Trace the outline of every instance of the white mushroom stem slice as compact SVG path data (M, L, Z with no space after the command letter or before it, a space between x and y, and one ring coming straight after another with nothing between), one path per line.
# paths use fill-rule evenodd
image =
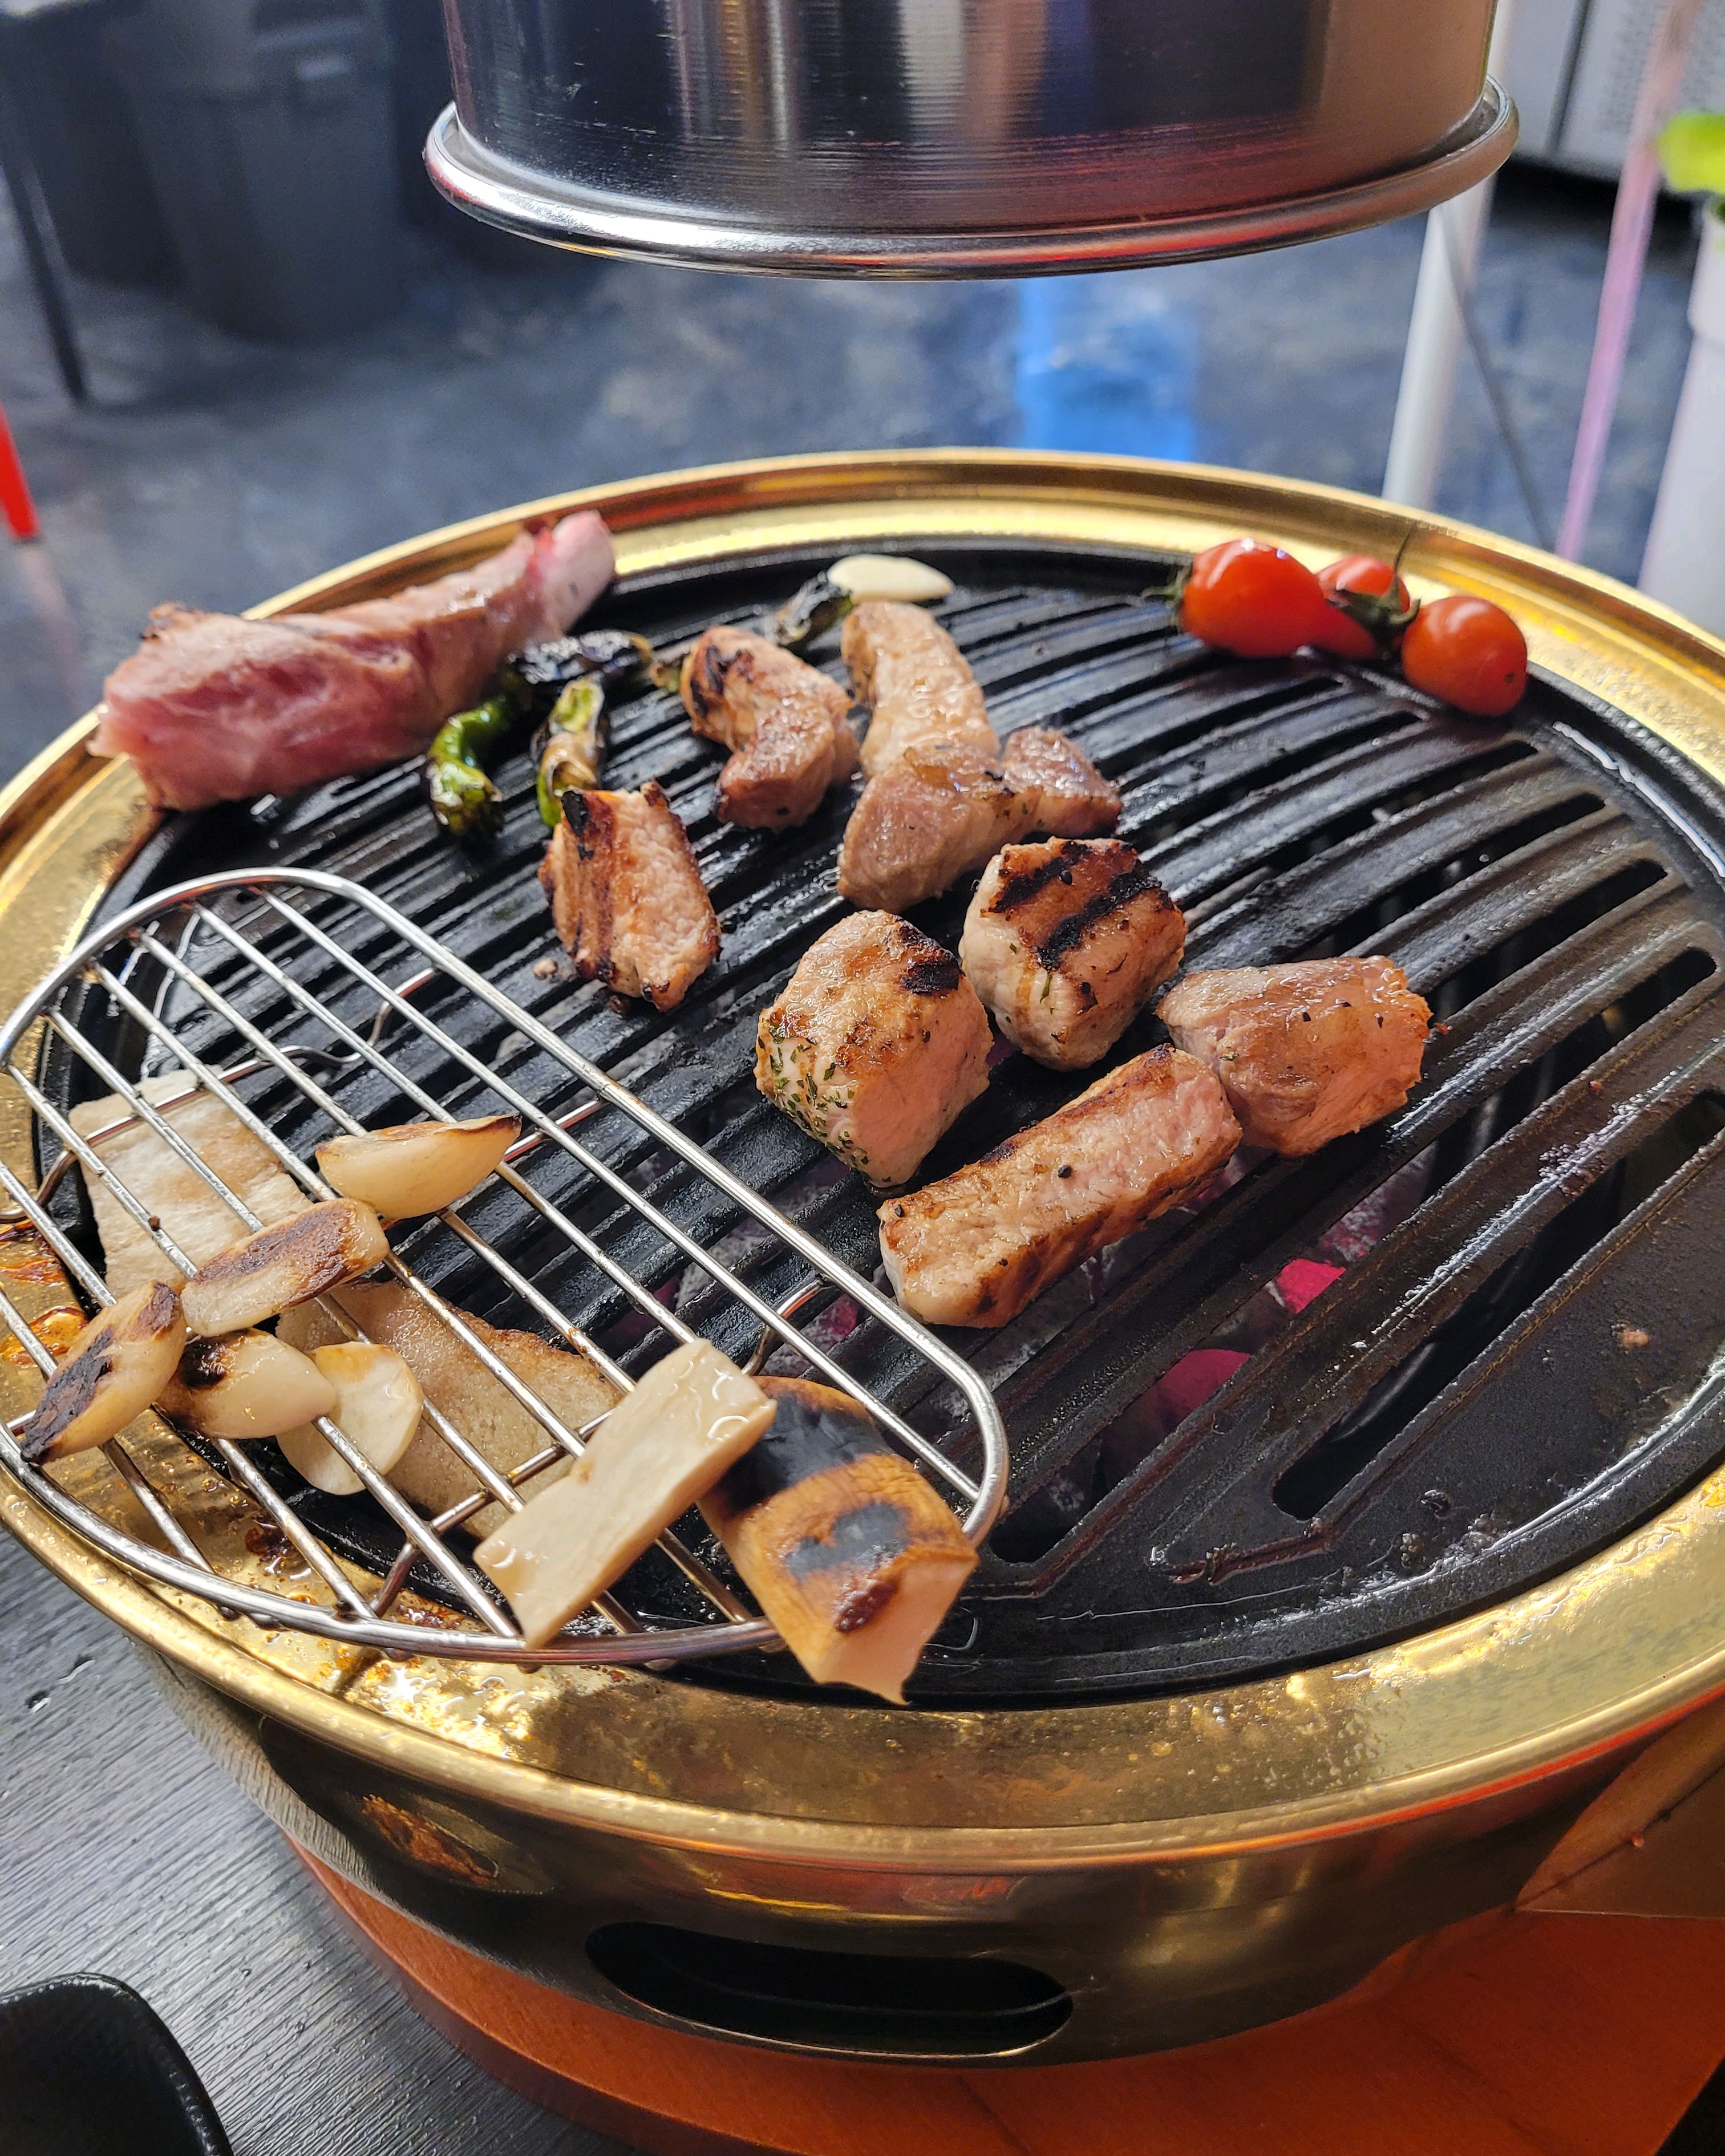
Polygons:
M323 1179L343 1195L369 1205L386 1219L406 1219L440 1212L467 1195L495 1170L521 1132L518 1116L495 1115L463 1122L413 1123L339 1137L317 1148L316 1158Z
M834 562L826 572L829 582L850 594L855 603L881 601L930 604L945 599L954 590L952 580L932 566L909 557L858 553Z
M186 1325L178 1297L166 1284L152 1281L121 1298L79 1332L18 1436L24 1459L38 1464L105 1444L151 1404L172 1374L186 1340Z
M608 1586L751 1446L773 1417L773 1402L726 1357L704 1341L680 1346L653 1368L602 1422L583 1455L562 1479L537 1495L477 1548L475 1562L509 1599L529 1645L542 1645Z
M252 1327L376 1266L388 1254L388 1244L378 1216L370 1206L343 1198L320 1204L285 1221L264 1228L210 1260L186 1284L181 1293L187 1328L194 1335L213 1336Z
M311 1358L267 1332L247 1331L220 1337L194 1339L185 1349L173 1378L161 1394L159 1405L175 1419L206 1437L245 1440L275 1436L295 1425L336 1411L336 1390Z
M316 1349L311 1359L334 1395L334 1405L317 1411L332 1419L349 1440L378 1472L388 1475L401 1461L413 1438L424 1406L420 1386L403 1358L390 1349L367 1342L345 1342ZM300 1426L283 1430L279 1439L280 1447L295 1469L315 1487L333 1496L352 1496L363 1489L362 1479L308 1419Z

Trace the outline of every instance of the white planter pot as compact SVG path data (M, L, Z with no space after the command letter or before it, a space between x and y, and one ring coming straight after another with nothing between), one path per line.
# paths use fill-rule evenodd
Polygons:
M1709 203L1702 220L1702 243L1688 311L1694 339L1666 457L1640 579L1641 589L1709 630L1725 634L1725 220L1717 199Z

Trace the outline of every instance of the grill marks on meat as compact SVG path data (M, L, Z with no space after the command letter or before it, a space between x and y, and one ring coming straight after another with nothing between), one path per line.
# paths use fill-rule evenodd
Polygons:
M539 873L559 937L571 953L582 978L600 980L620 993L647 998L661 1012L675 1009L719 952L718 922L683 826L656 780L635 792L572 791L562 796L563 814L550 840Z
M1091 1255L1144 1226L1205 1183L1236 1149L1241 1131L1219 1082L1202 1062L1167 1046L1141 1055L1099 1080L1073 1101L957 1173L879 1209L882 1262L903 1306L932 1324L993 1329L1013 1319L1041 1291Z
M1244 1129L1245 1143L1289 1155L1307 1155L1337 1137L1357 1131L1400 1106L1419 1078L1430 1020L1429 1006L1408 987L1403 971L1384 957L1370 957L1192 973L1161 1001L1158 1011L1178 1045L1214 1070Z
M764 637L722 624L706 629L685 659L680 683L682 700L695 732L734 750L717 781L716 812L721 819L746 828L790 828L807 819L829 787L850 775L859 761L845 691L830 678Z
M966 973L1008 1038L1034 1059L1055 1069L1077 1070L1095 1062L1114 1045L1155 988L1177 970L1186 937L1183 915L1129 845L1115 839L1058 839L1004 849L987 869L967 914L959 952Z
M918 743L967 743L993 758L999 747L972 670L948 633L920 605L878 600L860 604L846 618L842 634L842 654L860 702L871 707L870 722L860 753L863 771L872 779Z
M826 932L805 954L781 997L762 1015L757 1033L756 1079L759 1090L815 1138L877 1187L890 1187L907 1178L943 1132L986 1088L992 1037L986 1014L952 954L907 922L882 911L850 916Z
M296 789L418 753L447 716L475 701L503 657L525 643L562 634L608 583L614 567L609 533L594 512L581 511L536 534L522 533L488 560L427 584L322 613L249 620L172 605L156 609L144 644L109 677L91 752L131 757L153 803L177 809Z
M1021 792L1035 792L1040 798L1034 828L1058 837L1086 837L1112 831L1123 808L1121 794L1077 747L1053 729L1029 726L1009 737L1001 761L1008 783Z
M845 829L838 860L838 888L853 903L899 911L935 896L957 880L979 869L999 848L1034 829L1039 798L1009 784L994 755L961 742L919 742L867 784Z

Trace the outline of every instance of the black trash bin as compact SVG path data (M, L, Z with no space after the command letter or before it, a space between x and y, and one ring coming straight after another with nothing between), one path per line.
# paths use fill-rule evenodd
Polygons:
M404 290L388 38L382 0L148 0L108 31L108 51L132 104L144 149L195 309L223 327L254 337L298 342L320 341L378 321L398 306Z
M95 279L128 285L164 285L173 281L176 266L169 239L142 157L131 112L103 51L102 33L110 11L107 0L59 0L59 4L27 5L27 0L0 0L0 65L8 77L15 119L23 135L59 248L71 267Z

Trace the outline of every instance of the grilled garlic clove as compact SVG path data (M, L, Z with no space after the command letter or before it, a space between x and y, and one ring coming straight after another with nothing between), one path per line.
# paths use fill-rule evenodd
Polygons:
M496 1168L521 1131L519 1117L505 1114L461 1122L414 1123L336 1138L317 1149L316 1160L324 1179L345 1196L362 1201L388 1219L406 1219L441 1211L469 1194Z
M388 1255L388 1244L377 1214L369 1205L343 1199L325 1202L258 1232L210 1260L183 1286L181 1297L187 1328L193 1335L211 1336L245 1329L370 1270Z
M424 1404L420 1387L405 1360L391 1349L367 1342L344 1342L315 1349L311 1360L334 1394L334 1405L323 1411L378 1471L388 1474L403 1458L418 1428ZM277 1440L290 1464L313 1486L333 1496L352 1496L363 1489L362 1480L309 1420L304 1425L283 1431Z
M113 1437L153 1401L172 1375L186 1339L186 1324L178 1296L165 1283L151 1282L121 1298L78 1333L18 1438L24 1458L37 1464L99 1445Z
M909 557L860 553L834 562L827 571L828 579L860 604L866 602L895 602L929 604L945 599L953 590L952 580L931 566Z
M159 1405L177 1420L207 1437L244 1440L270 1437L317 1417L335 1414L337 1396L335 1387L311 1358L267 1332L249 1330L220 1337L195 1339L186 1348L172 1379L161 1394Z

